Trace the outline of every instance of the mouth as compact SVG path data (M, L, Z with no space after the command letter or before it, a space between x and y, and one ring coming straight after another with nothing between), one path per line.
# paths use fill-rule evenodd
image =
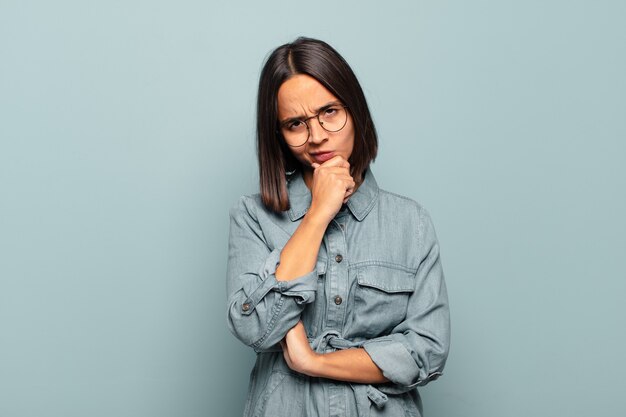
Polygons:
M321 164L335 156L334 152L330 151L328 152L323 152L311 154L311 155L315 162Z

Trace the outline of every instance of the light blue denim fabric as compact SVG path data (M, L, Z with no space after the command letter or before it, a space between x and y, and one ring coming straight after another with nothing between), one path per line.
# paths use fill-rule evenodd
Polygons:
M421 416L421 402L416 387L425 384L441 375L449 350L450 329L448 301L435 230L427 211L414 200L379 189L372 172L368 168L363 182L326 229L315 270L291 281L276 281L275 273L281 251L298 226L311 203L311 195L299 171L288 179L290 209L280 214L273 213L264 207L258 194L242 197L231 210L227 287L228 297L228 325L234 336L257 351L257 359L251 375L244 417ZM289 369L284 360L279 342L301 317L304 323L312 348L321 353L354 347L363 347L390 382L382 384L359 384L305 376Z

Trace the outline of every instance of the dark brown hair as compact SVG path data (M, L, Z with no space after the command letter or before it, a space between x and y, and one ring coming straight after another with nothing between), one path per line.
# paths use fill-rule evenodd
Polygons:
M276 212L287 210L289 205L286 181L287 172L301 170L300 165L283 139L278 126L277 94L280 87L288 78L298 74L305 74L313 77L341 101L346 106L352 117L355 131L355 141L349 161L352 175L358 183L369 165L376 157L378 143L376 130L362 89L354 73L342 56L328 44L319 40L300 36L295 41L276 48L269 56L261 72L257 100L257 152L259 165L260 189L262 200L266 207Z

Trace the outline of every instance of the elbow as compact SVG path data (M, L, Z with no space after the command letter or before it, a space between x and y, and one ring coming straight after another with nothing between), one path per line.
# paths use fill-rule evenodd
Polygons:
M230 332L239 340L246 345L252 347L256 347L260 338L262 337L261 323L260 323L258 314L244 314L244 308L241 301L234 299L229 304L227 321Z
M449 339L445 338L444 340L432 340L429 347L424 353L426 353L420 358L418 360L419 371L415 377L416 381L413 385L422 386L437 379L443 375L443 371L446 363L449 351Z
M448 337L442 339L433 341L429 353L428 363L430 364L430 369L434 371L441 372L445 365L449 352L450 345Z
M406 358L405 364L402 368L403 371L398 373L396 383L409 389L418 386L423 386L437 379L442 375L447 359L449 351L449 337L445 336L437 337L428 337L422 334L421 337L417 337L409 341L404 346L408 355Z
M259 352L275 349L275 346L285 334L275 330L278 320L278 314L281 310L282 302L268 309L263 303L258 303L255 307L245 306L244 302L235 297L229 302L227 321L228 327L231 333L241 342Z

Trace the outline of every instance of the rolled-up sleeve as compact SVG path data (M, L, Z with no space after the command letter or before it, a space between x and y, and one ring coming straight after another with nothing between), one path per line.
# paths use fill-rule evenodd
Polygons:
M400 393L425 384L441 375L449 352L450 332L450 319L447 292L440 257L438 241L432 221L427 211L420 207L418 237L422 243L420 247L419 264L415 277L416 283L415 289L409 297L406 318L394 328L390 334L366 341L362 346L390 382L378 386L382 391L390 393Z
M289 281L277 281L275 273L280 261L281 248L273 248L268 247L255 211L254 203L244 196L230 209L230 229L227 276L228 308L228 325L231 332L241 341L259 351L267 350L279 342L291 328L295 326L305 305L314 301L318 277L317 270Z

